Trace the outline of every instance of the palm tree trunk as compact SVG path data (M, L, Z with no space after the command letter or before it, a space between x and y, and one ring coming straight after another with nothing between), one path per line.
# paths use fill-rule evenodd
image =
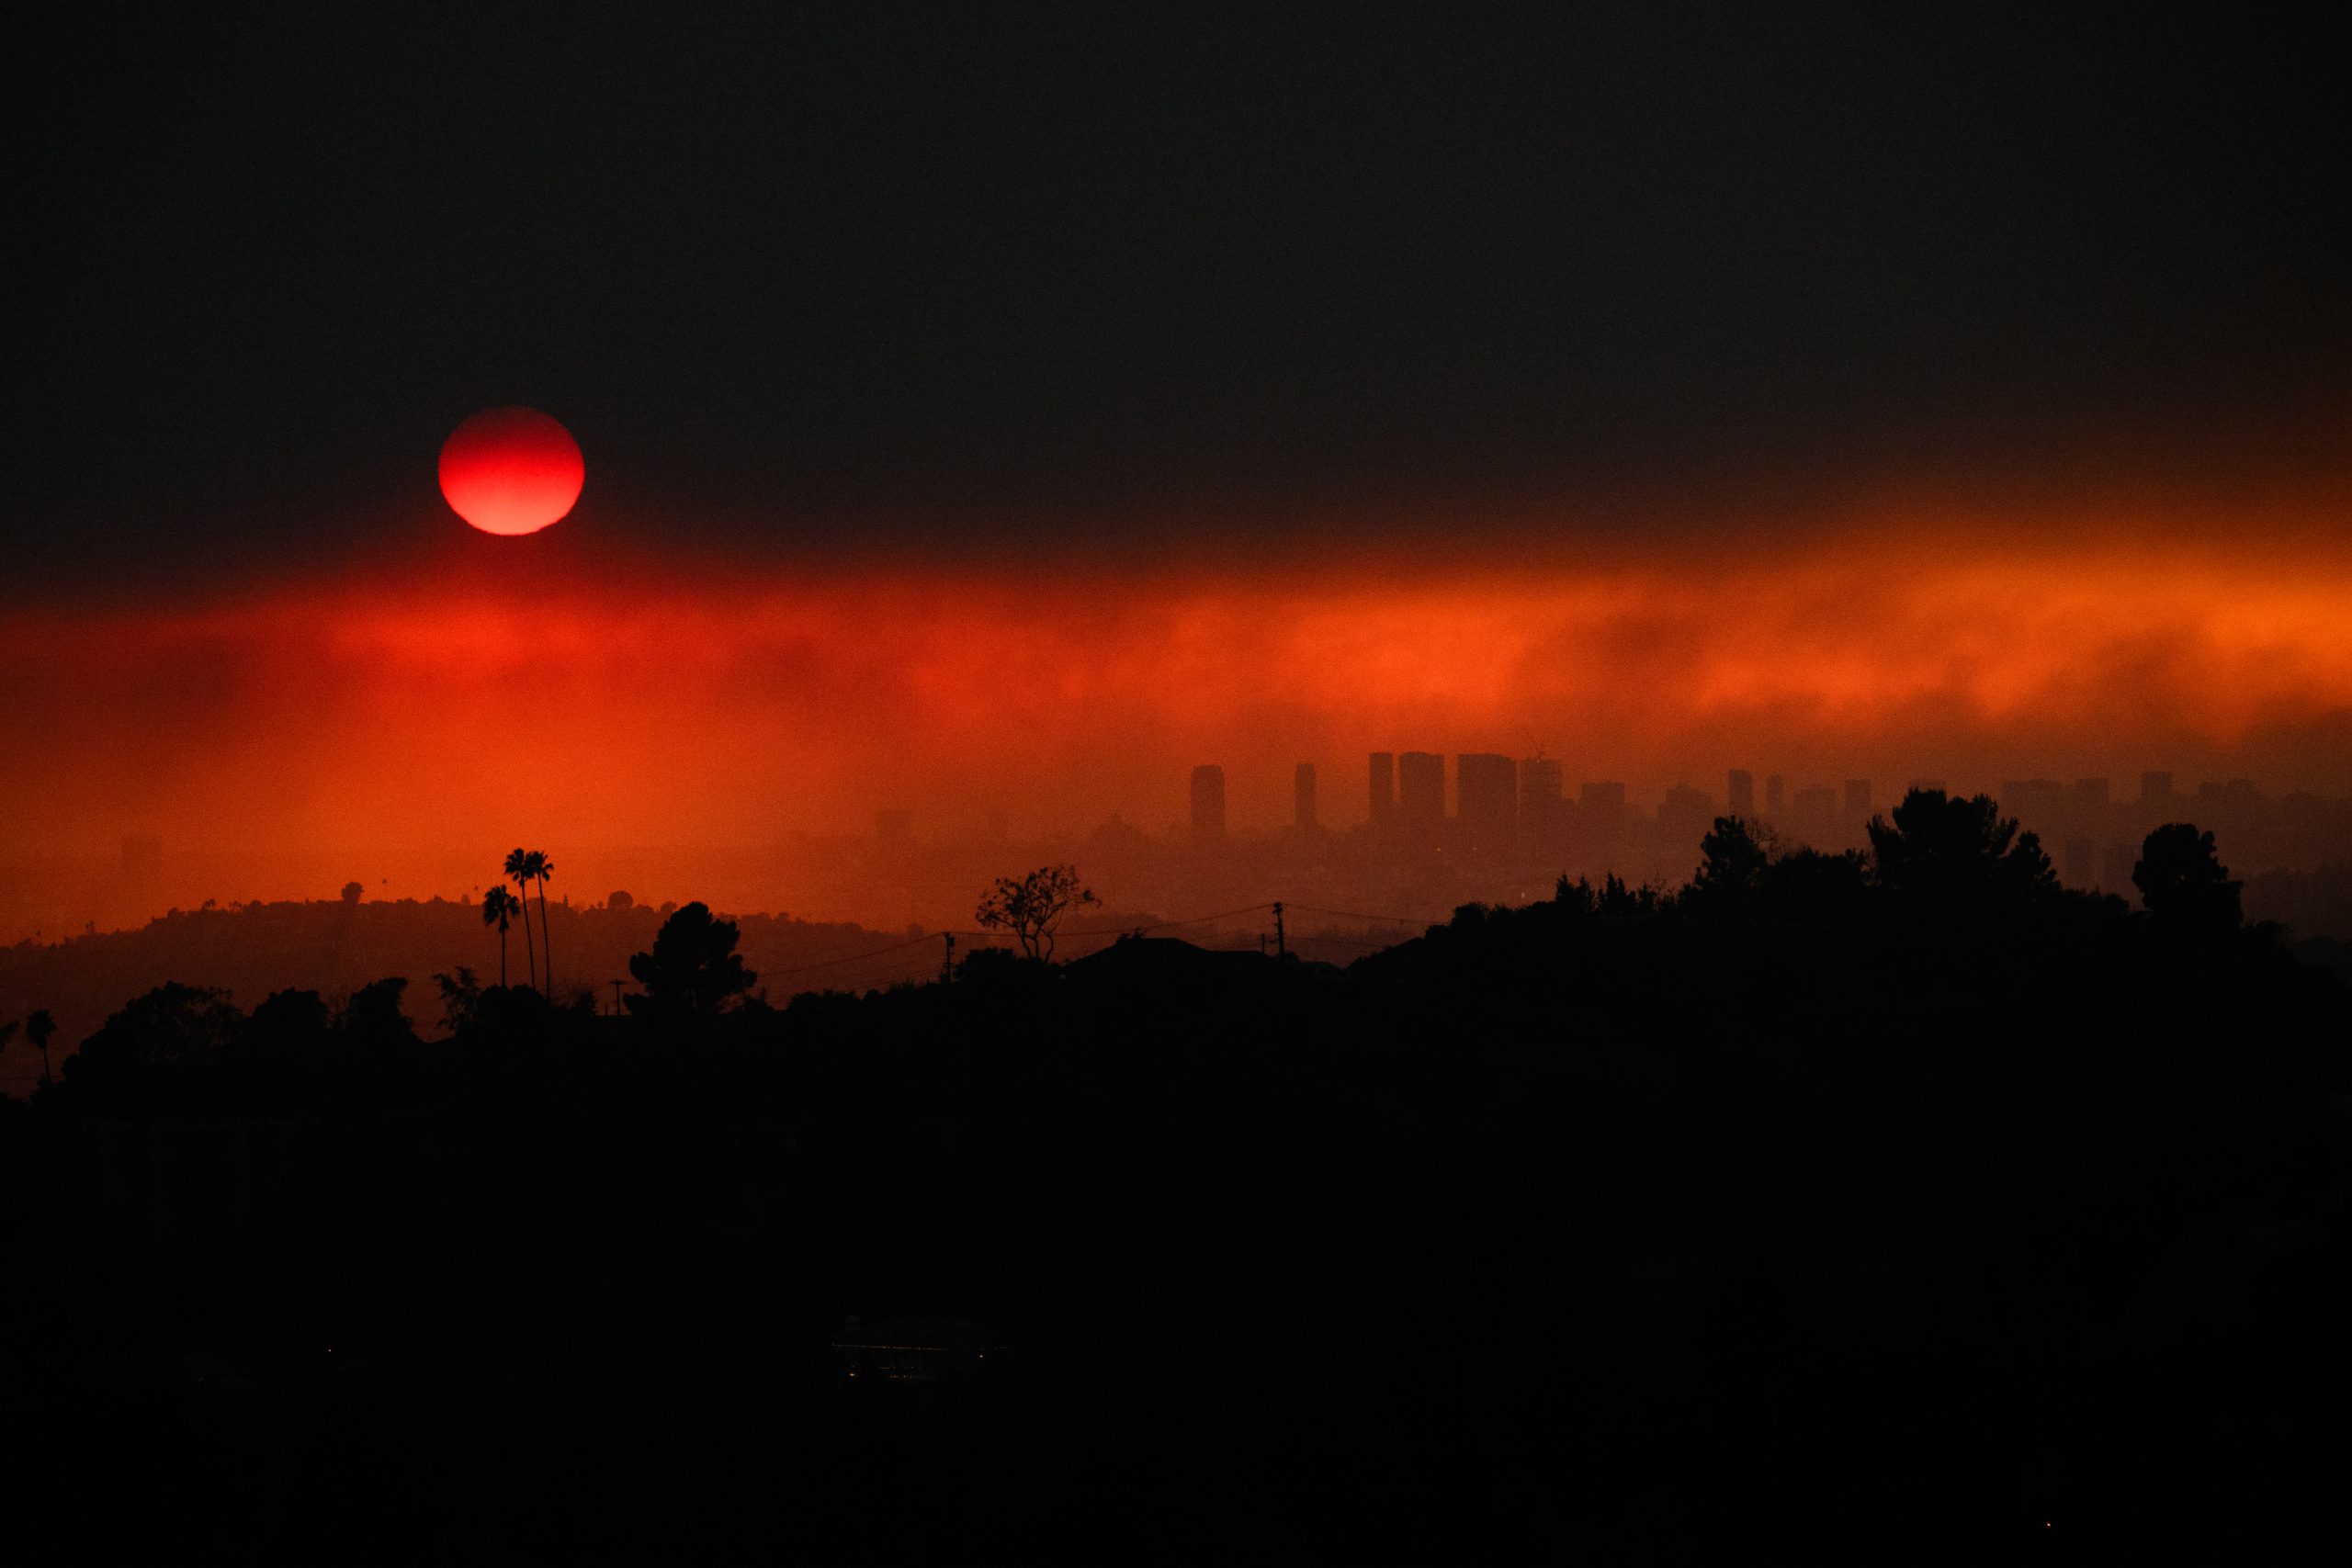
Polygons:
M547 974L547 993L550 1002L554 1001L553 993L551 953L551 935L548 928L547 908L544 892L545 878L539 884L539 897L541 915L541 951L548 954Z
M499 924L499 932L501 939L501 989L507 988L507 961L508 933L506 922L502 919Z
M530 965L531 983L534 988L537 988L537 969L532 941L528 911L528 885L518 878L518 885L524 895L523 911L526 942L526 960Z

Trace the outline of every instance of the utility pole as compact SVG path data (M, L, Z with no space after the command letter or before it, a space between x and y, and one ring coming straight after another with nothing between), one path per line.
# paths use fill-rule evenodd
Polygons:
M618 1017L622 1014L621 990L622 981L616 978L610 981L614 995L613 1016Z
M954 962L955 936L953 932L944 932L944 949L940 981L943 985L952 982Z
M1283 922L1283 904L1280 901L1274 901L1272 907L1275 924L1276 954L1279 959L1286 956L1286 945Z

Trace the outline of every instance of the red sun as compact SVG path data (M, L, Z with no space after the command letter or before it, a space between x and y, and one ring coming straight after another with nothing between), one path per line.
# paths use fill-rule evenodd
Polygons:
M451 508L467 523L486 533L509 536L534 533L563 518L576 502L584 482L584 467L581 450L569 431L551 416L528 407L512 406L485 410L465 420L448 436L439 456L439 487Z

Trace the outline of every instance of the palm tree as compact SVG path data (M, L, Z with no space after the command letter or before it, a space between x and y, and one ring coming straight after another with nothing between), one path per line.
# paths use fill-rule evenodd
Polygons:
M537 987L537 973L527 914L528 883L528 852L519 848L509 852L504 863L504 875L514 883L523 896L526 945L526 961L530 966L532 985Z
M525 876L539 884L540 926L540 950L549 955L546 972L546 991L551 1001L553 998L551 951L551 935L548 930L544 888L553 871L552 862L544 852L529 851L525 857Z
M495 925L501 938L501 988L507 986L507 935L511 919L523 909L515 897L502 882L485 892L481 908L481 918L485 926Z
M42 1055L42 1083L50 1082L48 1045L57 1028L49 1010L41 1009L32 1012L25 1021L25 1029L28 1039Z

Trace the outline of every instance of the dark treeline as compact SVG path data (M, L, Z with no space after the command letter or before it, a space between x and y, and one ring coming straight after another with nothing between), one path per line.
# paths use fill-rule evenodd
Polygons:
M46 1007L59 1021L61 1045L85 1038L128 998L167 979L227 991L245 1008L280 988L314 988L333 1001L385 975L406 975L415 984L406 1001L424 1032L436 1032L439 1015L428 981L432 973L466 966L494 984L500 964L500 933L483 925L478 901L434 898L369 901L336 899L268 902L173 910L132 930L74 936L62 942L0 945L0 1021ZM550 903L547 913L561 962L557 992L568 1003L587 988L606 1010L613 1006L612 980L628 980L628 956L647 947L672 908L632 903L622 895L591 904ZM756 968L772 975L873 951L902 933L780 915L739 916L745 954ZM24 1062L0 1051L0 1090L28 1091L34 1080ZM508 939L510 976L520 986L527 976L520 917ZM873 970L852 963L822 972L844 984L865 984Z
M0 1103L16 1286L0 1300L16 1431L48 1458L21 1506L100 1542L401 1559L625 1552L682 1561L789 1552L815 1561L1007 1560L1076 1549L1117 1561L1281 1560L1408 1551L1425 1560L1713 1559L1724 1544L1786 1541L1831 1558L2247 1540L2323 1516L2334 1495L2348 1368L2346 988L2241 918L2209 836L2167 827L2141 852L2142 907L2059 888L2037 843L1981 802L1912 795L1859 854L1776 853L1731 818L1716 823L1697 880L1675 893L1575 883L1524 908L1479 908L1347 969L1138 937L1060 966L983 950L948 983L759 1002L730 923L687 905L637 959L628 1017L549 1008L527 988L371 985L338 1004L290 990L242 1013L215 993L167 986L131 1001L30 1100ZM999 1349L996 1368L919 1380L839 1348L878 1322L948 1324ZM421 1041L407 1016L442 1006L455 1032Z

